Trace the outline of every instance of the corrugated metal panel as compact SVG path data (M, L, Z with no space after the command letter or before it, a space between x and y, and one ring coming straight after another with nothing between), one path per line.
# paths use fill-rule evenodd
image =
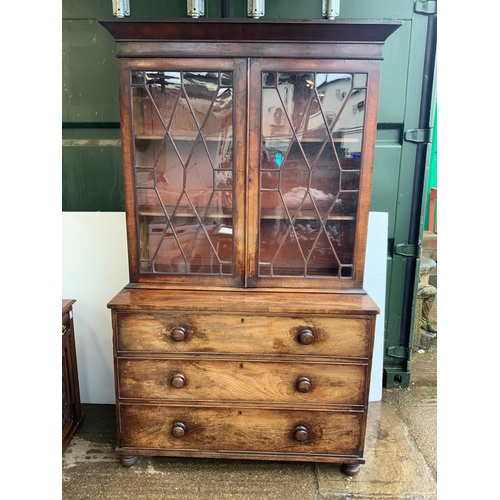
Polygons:
M123 192L123 182L121 160L121 146L119 140L93 140L88 144L77 144L82 140L69 139L62 151L62 184L63 190L62 207L63 211L124 211Z
M94 19L72 20L63 21L62 32L63 49L62 113L62 121L83 123L118 122L119 118L117 75L116 45L112 37Z

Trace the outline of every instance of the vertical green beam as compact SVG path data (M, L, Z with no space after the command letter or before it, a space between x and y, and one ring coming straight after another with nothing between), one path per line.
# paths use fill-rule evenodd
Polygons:
M425 223L424 228L429 231L429 216L430 194L430 188L437 188L437 102L434 107L434 125L432 135L432 143L430 164L429 171L429 178L426 197L425 202Z

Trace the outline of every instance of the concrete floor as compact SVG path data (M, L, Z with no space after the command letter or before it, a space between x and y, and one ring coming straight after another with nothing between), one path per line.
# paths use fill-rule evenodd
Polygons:
M437 457L436 448L437 404L437 348L433 347L422 354L414 353L412 363L412 380L410 389L384 390L383 401L370 404L365 452L366 462L357 476L351 478L341 473L338 465L306 463L167 458L163 457L141 457L135 465L129 468L122 467L113 452L115 440L115 405L84 405L85 418L62 459L62 500L139 499L219 500L226 499L256 500L279 499L293 500L362 499L397 499L426 500L437 499Z

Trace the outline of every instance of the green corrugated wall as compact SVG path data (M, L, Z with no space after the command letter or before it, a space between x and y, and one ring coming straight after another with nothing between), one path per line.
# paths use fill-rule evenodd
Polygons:
M106 30L97 23L98 18L112 18L112 0L62 0L62 38L63 46L62 117L63 127L62 174L62 211L124 211L121 171L121 158L115 42ZM376 2L369 0L344 0L341 4L340 18L377 18L404 19L404 24L387 42L382 76L379 127L372 204L372 210L394 213L397 199L396 191L400 156L400 139L406 96L406 83L413 2L408 0L380 0ZM321 0L290 2L286 0L267 0L265 18L321 18ZM187 17L186 1L131 0L131 18ZM246 0L231 0L231 17L246 17ZM220 17L220 1L206 0L206 17ZM394 219L390 217L390 225L394 226Z

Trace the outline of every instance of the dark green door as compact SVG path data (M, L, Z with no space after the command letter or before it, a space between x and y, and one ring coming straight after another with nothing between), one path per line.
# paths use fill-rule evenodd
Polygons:
M384 368L384 386L409 387L411 368L411 351L413 340L413 325L423 229L423 201L427 183L427 174L430 156L430 144L434 95L436 2L409 1L393 2L394 1L376 2L377 16L392 18L397 3L400 19L404 20L403 26L389 38L384 51L381 91L371 210L389 213ZM347 3L341 6L343 15L355 16L354 6L362 2Z

